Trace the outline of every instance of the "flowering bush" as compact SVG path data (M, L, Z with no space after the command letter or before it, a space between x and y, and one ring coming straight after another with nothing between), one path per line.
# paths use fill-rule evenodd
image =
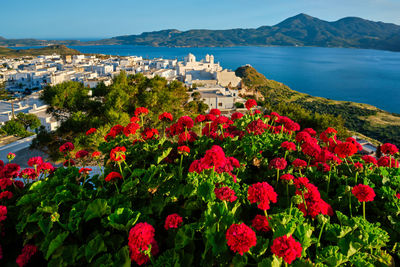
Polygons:
M398 261L400 252L400 173L397 148L389 144L382 145L382 158L359 155L360 145L353 139L339 140L333 127L317 134L313 129L303 129L289 118L276 113L264 114L255 109L256 103L249 100L247 114L235 113L226 118L219 110L193 118L186 116L174 119L169 113L161 113L154 125L162 125L159 130L149 123L148 111L145 107L137 108L129 124L113 126L105 135L104 140L94 151L76 151L72 143L64 143L59 150L64 156L64 167L55 168L40 158L29 159L30 168L22 169L17 164L0 162L0 264L43 266L122 266L139 265L168 266L277 266L290 264L295 266L384 266ZM93 166L85 166L89 160L96 162L102 167L99 174L89 175ZM90 129L85 129L91 135L100 134Z

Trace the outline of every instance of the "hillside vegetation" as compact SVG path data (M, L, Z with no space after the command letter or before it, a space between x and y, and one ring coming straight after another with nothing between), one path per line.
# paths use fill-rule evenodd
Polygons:
M1 47L0 48L0 57L4 56L5 57L14 57L29 56L50 55L54 54L63 55L74 55L81 54L78 50L72 49L69 48L64 45L52 45L45 47L41 48L23 49L19 49L19 50Z
M380 109L371 105L345 101L337 101L313 96L295 91L284 84L276 81L270 80L250 66L244 66L236 69L236 75L242 77L243 81L246 86L248 91L259 92L264 98L264 105L268 108L291 116L298 121L302 121L302 124L312 124L319 115L329 114L333 116L324 118L333 120L342 118L347 129L354 132L358 132L371 138L384 142L390 142L399 145L400 135L400 114L390 113Z

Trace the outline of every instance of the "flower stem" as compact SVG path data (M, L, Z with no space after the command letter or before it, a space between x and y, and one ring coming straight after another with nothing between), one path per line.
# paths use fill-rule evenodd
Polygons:
M277 189L279 182L279 171L281 170L277 169L277 178L276 182L275 189Z
M320 241L324 227L326 223L325 221L324 221L320 231L317 244L317 248L320 247Z
M301 191L302 197L306 212L307 212L308 208L307 210L307 205L305 200L304 193L305 192Z
M180 163L179 170L180 174L179 172L180 178L181 180L182 178L183 173L182 166L183 158L183 154L181 154Z
M350 217L352 217L352 213L351 200L351 196L352 194L350 190L349 193L349 203Z
M229 211L226 200L223 201L223 202L227 210L228 211Z
M365 202L363 202L363 218L366 219L365 212Z
M264 213L267 219L268 222L269 220L267 210L264 210Z
M121 167L121 163L119 161L117 162L119 167L122 178L124 181L124 177L123 172Z
M119 190L117 185L115 181L114 184L116 188L117 193L119 194Z
M286 184L286 188L287 202L288 206L290 202L289 193L289 186L287 182Z
M329 190L331 175L331 170L329 170L328 178L327 189L327 195L329 195Z

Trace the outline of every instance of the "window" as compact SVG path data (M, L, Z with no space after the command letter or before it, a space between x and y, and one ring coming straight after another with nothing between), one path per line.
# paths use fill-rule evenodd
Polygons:
M218 106L222 107L222 103L218 103Z

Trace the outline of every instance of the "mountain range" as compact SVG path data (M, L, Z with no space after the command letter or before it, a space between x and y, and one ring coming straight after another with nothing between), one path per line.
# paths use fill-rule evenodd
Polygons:
M332 22L325 21L302 13L293 17L287 19L273 26L263 26L253 29L208 30L202 29L183 31L172 29L142 33L138 35L127 35L94 41L82 42L75 40L62 40L12 39L7 39L0 37L0 46L25 46L59 44L70 45L133 45L179 47L213 47L218 46L222 47L239 46L307 46L361 48L400 51L400 26L392 23L376 22L356 17L348 17Z

